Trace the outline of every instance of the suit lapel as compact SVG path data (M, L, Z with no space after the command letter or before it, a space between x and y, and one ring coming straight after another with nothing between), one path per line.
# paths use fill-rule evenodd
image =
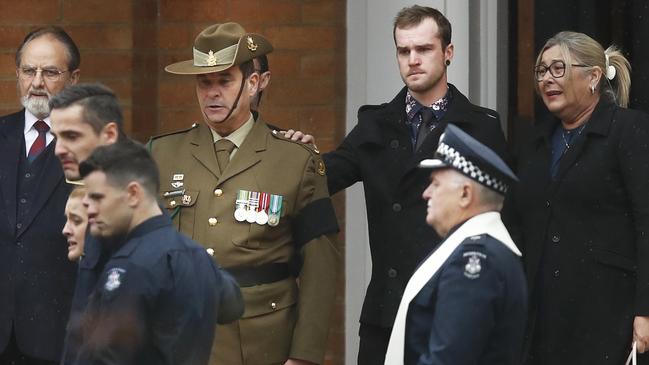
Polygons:
M0 142L2 146L2 151L0 154L0 167L3 171L0 171L0 190L2 194L9 223L9 227L15 228L16 222L16 210L17 178L20 153L22 153L22 146L24 139L23 133L24 127L24 112L20 112L1 121L0 128L4 133L0 137Z
M261 156L258 152L266 150L269 129L263 121L259 120L255 122L253 127L235 155L227 166L219 181L219 185L230 178L246 170L261 161Z
M54 154L54 142L51 142L43 152L44 156L41 157L46 159L40 176L31 207L23 223L22 228L17 231L17 236L21 235L29 227L48 200L54 191L60 184L64 183L64 175L60 163Z
M218 165L214 148L213 136L209 128L205 123L201 123L201 125L193 131L193 138L191 142L192 146L192 155L209 171L217 178L221 175Z

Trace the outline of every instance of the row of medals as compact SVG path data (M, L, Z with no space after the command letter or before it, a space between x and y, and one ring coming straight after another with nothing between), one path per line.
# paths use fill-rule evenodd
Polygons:
M262 225L277 226L279 223L281 212L283 198L281 195L277 195L261 192L242 190L237 191L237 197L235 203L235 207L234 218L240 222L256 223Z

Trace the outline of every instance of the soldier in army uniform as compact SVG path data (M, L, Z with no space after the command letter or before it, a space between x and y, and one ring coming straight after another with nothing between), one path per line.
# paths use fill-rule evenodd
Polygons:
M238 23L224 23L207 27L195 39L192 59L167 66L166 71L174 74L195 75L196 91L204 122L185 130L152 138L149 147L160 168L163 202L178 229L203 245L240 283L246 310L240 320L232 324L218 327L210 364L228 365L247 364L319 364L323 363L329 325L335 296L335 284L340 255L333 239L338 227L327 189L324 165L314 148L285 139L259 118L254 118L250 111L251 98L257 90L260 79L253 66L253 58L272 52L272 45L259 34L247 33Z

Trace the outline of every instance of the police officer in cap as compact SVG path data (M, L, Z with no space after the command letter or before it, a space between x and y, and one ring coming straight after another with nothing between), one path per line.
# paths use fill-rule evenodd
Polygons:
M210 364L228 365L247 364L323 364L335 292L336 273L339 265L339 253L334 242L338 227L328 192L324 165L317 151L312 147L288 140L268 126L259 115L250 112L251 101L260 84L260 77L254 68L253 59L273 51L271 45L262 35L247 33L237 22L208 26L195 39L192 59L166 66L166 72L195 77L198 102L204 120L191 128L152 138L150 149L160 168L163 203L178 229L203 245L238 281L244 298L245 312L238 322L218 327Z
M526 285L519 252L502 222L499 212L509 185L518 179L494 152L455 126L450 123L441 137L434 159L421 160L420 168L431 169L431 183L422 195L428 204L426 221L444 239L434 252L424 260L409 280L397 314L386 357L385 365L416 364L519 364L520 360L527 305Z

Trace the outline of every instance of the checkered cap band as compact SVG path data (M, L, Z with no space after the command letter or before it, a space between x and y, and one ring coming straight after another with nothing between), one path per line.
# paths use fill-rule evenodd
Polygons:
M452 147L441 141L436 152L436 157L442 160L446 164L453 167L474 180L486 186L503 194L507 193L509 187L508 184L501 180L492 176L478 167L472 161L468 160Z

